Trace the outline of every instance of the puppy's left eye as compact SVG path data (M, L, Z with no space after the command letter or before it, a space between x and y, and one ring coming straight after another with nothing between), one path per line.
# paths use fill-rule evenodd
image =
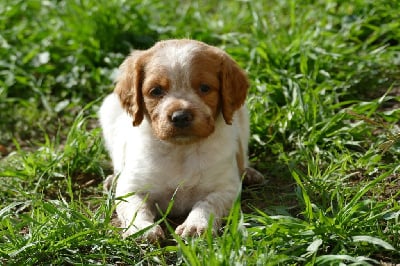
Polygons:
M208 93L211 89L209 85L205 84L201 84L199 88L200 92L203 93Z
M160 97L164 96L165 92L161 86L156 86L150 90L150 95L154 97Z

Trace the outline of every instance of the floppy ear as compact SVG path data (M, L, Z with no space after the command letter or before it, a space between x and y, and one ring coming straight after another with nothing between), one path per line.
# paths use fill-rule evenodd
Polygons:
M239 67L235 61L225 54L223 58L221 75L221 79L222 87L221 85L222 105L222 113L226 124L231 124L234 112L238 109L244 104L248 89L249 83L246 75L244 71Z
M120 67L120 72L114 91L119 97L122 107L130 114L133 119L133 126L138 126L142 122L144 115L143 109L142 88L141 89L144 76L144 62L143 58L144 51L133 51L125 60Z

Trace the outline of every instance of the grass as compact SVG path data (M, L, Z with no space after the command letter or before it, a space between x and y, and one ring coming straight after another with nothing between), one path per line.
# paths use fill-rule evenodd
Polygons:
M211 265L336 265L340 264L365 265L400 263L400 184L399 180L400 142L399 124L400 116L400 2L387 0L327 1L200 1L69 1L9 0L0 2L0 264L12 265L79 264L134 265L138 264ZM183 37L198 39L225 49L247 70L252 83L248 104L251 113L252 133L250 148L251 161L267 176L262 186L244 188L241 201L236 203L219 237L212 237L210 232L202 238L180 239L171 232L169 239L155 245L121 238L115 225L113 194L102 192L102 181L112 170L102 143L96 114L102 98L112 90L112 75L130 49L150 47L156 40ZM164 220L165 228L173 227L173 221Z

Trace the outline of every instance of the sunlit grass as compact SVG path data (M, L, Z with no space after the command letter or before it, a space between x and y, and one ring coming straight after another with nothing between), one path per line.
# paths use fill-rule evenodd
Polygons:
M395 1L244 1L163 1L30 1L10 0L0 4L0 264L13 265L76 264L126 265L145 264L179 265L318 265L400 263L400 184L399 180L400 60L400 5ZM173 234L174 223L168 220L160 221L169 232L169 239L156 245L130 239L122 240L114 215L113 193L103 193L101 182L112 170L102 143L96 115L101 99L113 89L112 80L116 69L130 49L150 47L156 40L183 37L198 39L223 48L247 71L251 82L248 104L251 114L252 133L250 151L252 163L265 174L266 180L261 186L244 188L241 202L235 204L218 237L208 231L203 238L181 239Z

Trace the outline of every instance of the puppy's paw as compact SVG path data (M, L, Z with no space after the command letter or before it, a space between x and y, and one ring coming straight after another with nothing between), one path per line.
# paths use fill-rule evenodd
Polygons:
M143 232L145 233L138 238L149 242L154 243L160 240L165 238L164 232L163 231L160 225L156 225ZM136 228L132 226L130 228L123 232L122 237L125 238L126 238L138 232L139 230Z
M157 225L146 231L142 237L142 238L147 240L148 241L152 243L154 243L165 238L164 232L163 231L160 225Z
M185 221L185 222L177 227L175 231L176 234L182 237L187 237L200 236L204 234L208 227L208 223L207 221L203 222L199 221L194 222L192 221Z
M261 183L265 180L264 176L260 172L253 168L249 167L247 167L245 171L244 179L243 180L243 184L248 185L260 184Z

